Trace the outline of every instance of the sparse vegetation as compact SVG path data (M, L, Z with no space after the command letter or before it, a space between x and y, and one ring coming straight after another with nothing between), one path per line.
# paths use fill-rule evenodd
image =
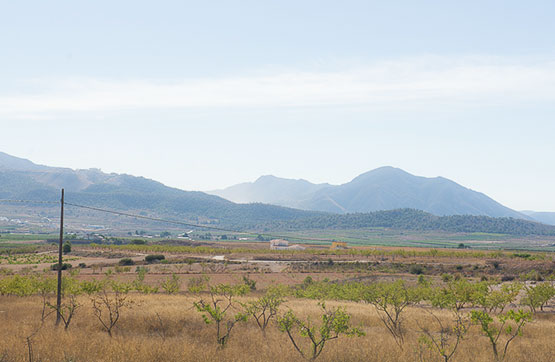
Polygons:
M551 255L529 258L514 257L512 253L479 251L480 255L487 255L487 265L470 250L348 249L335 253L325 250L268 253L263 249L248 251L249 258L267 258L276 264L234 262L235 254L244 251L242 247L204 249L155 244L110 246L82 252L79 245L71 252L78 257L103 256L102 262L94 261L64 276L61 329L53 329L55 313L55 279L49 269L33 268L33 264L5 264L0 274L0 318L5 318L12 334L18 335L11 314L2 314L2 310L13 312L14 303L32 308L36 322L9 345L0 341L0 351L6 351L6 358L21 360L35 359L62 360L69 354L76 360L121 359L145 360L151 355L142 348L149 348L169 360L241 360L246 352L253 361L279 360L296 361L302 355L309 360L385 360L458 361L473 360L485 362L495 358L490 335L505 323L501 334L495 343L499 358L522 361L532 358L543 360L554 352L547 347L545 332L554 331ZM356 330L362 334L356 339L346 338L325 326L324 315L332 319L332 311L349 315L347 332ZM58 351L49 336L65 329L81 340L78 345L69 343L65 355ZM151 260L166 261L157 265L124 265L135 259L139 252L122 248L149 248ZM516 338L505 327L519 328L510 314L523 308L527 311L526 322L534 316L534 323L522 324ZM217 254L226 254L225 261L183 254L183 249ZM118 352L105 348L111 335L120 346L135 345L135 351L123 346ZM505 270L519 276L518 281L501 282ZM501 273L491 266L491 260L503 261ZM296 261L292 269L279 262L290 258ZM169 346L178 341L192 353ZM89 343L94 343L104 354L93 354ZM453 253L461 253L465 257L453 259ZM488 329L482 329L482 320L486 321ZM22 260L28 257L24 254L16 254Z
M278 323L280 331L285 332L289 338L295 349L303 357L308 360L313 361L321 354L327 342L338 338L342 334L349 336L363 336L364 332L357 328L351 326L350 322L351 316L342 308L338 307L330 309L326 307L325 302L318 303L322 310L320 325L317 325L308 318L304 320L299 319L291 309L282 317L278 318ZM303 348L299 337L303 337L308 340L309 346L308 350Z
M248 319L248 314L240 311L232 314L234 307L234 298L248 293L248 286L244 285L231 286L222 284L218 285L209 287L208 291L210 298L209 300L201 299L193 304L197 311L201 313L203 319L206 324L210 324L214 323L216 326L216 340L221 349L227 345L232 330L238 322L244 322Z

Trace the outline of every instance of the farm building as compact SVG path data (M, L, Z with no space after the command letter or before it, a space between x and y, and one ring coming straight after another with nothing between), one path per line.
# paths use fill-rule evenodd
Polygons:
M305 247L300 245L289 245L289 243L287 240L279 239L275 239L270 241L270 249L273 250L301 250L305 249Z
M270 241L270 249L275 250L281 249L285 249L289 247L289 243L287 240L279 239L275 239Z

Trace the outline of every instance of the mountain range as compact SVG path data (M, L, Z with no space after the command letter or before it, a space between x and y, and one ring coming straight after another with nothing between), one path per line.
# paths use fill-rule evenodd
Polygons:
M357 176L351 181L341 185L313 184L305 180L295 180L279 178L274 176L263 176L251 183L243 183L221 190L209 192L237 203L261 202L308 210L342 214L351 213L361 213L406 208L422 210L438 216L457 215L483 215L493 217L510 217L531 220L533 216L526 215L504 206L483 194L464 187L443 177L430 178L415 176L397 168L389 167L382 167Z
M168 187L154 180L123 174L105 173L97 169L77 170L39 165L28 160L19 158L0 152L0 199L15 199L45 201L59 201L60 189L64 187L66 202L121 211L128 211L146 216L161 217L199 224L245 230L267 230L385 227L415 230L441 230L455 232L488 232L514 234L555 235L555 228L525 219L530 217L507 208L482 194L465 188L444 178L429 179L411 175L399 169L385 167L366 173L343 185L315 184L302 180L288 180L266 175L253 183L247 183L227 189L235 191L235 200L249 203L237 203L218 196L196 191L185 191ZM107 215L105 220L118 222L113 216ZM442 216L462 214L467 216ZM17 208L29 207L21 204Z
M317 215L312 212L259 203L249 204L237 204L219 197L196 191L185 191L168 187L156 181L124 174L104 173L98 169L77 170L37 165L28 160L15 157L0 152L0 199L16 199L46 201L58 201L60 197L60 189L64 187L66 202L79 203L95 207L101 207L127 211L147 212L154 216L178 217L195 223L216 224L229 227L250 225L271 220L286 221L301 217L307 217Z

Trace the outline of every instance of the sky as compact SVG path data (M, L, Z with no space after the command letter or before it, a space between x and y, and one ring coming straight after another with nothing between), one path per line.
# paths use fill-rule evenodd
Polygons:
M388 164L423 177L444 176L518 210L555 211L555 26L553 1L327 1L323 0L235 1L5 1L0 12L0 151L45 165L75 168L92 168L147 177L184 190L214 190L269 175L336 184L346 183L359 174Z

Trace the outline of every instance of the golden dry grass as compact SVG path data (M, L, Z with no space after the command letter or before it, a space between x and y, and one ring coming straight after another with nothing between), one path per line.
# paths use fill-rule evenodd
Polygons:
M124 311L112 339L101 328L92 311L89 300L84 296L81 300L83 304L67 332L53 327L54 315L50 317L32 340L34 361L250 361L297 361L302 360L285 335L271 325L265 339L253 321L237 325L233 331L227 347L223 350L216 348L214 325L205 325L198 312L192 308L193 296L174 296L159 294L155 295L131 295L132 308ZM369 305L344 302L328 302L329 306L344 305L352 316L353 324L362 326L367 335L359 338L341 337L328 343L318 361L418 361L417 348L418 331L417 320L422 325L430 322L422 308L411 308L406 311L407 338L402 351L383 326L374 309ZM39 324L41 301L38 297L19 298L15 297L0 297L0 361L29 361L26 339ZM509 349L507 361L555 361L555 314L541 314L525 327L523 336L516 339ZM486 338L481 335L478 327L473 326L452 361L493 361L491 349ZM316 301L290 299L283 309L291 308L301 317L310 316L316 320L319 310ZM437 311L446 321L449 317L447 312ZM439 360L426 357L426 361Z

